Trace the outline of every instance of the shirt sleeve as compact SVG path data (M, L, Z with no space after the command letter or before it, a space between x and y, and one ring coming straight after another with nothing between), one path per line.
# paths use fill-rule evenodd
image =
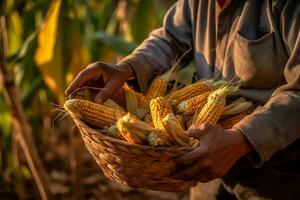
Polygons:
M143 92L145 92L149 83L154 77L155 75L160 74L168 70L172 66L176 64L180 67L181 66L192 59L192 53L191 44L192 40L191 27L191 13L190 11L191 5L191 0L180 0L170 8L165 17L163 27L153 31L145 41L131 54L123 59L121 62L126 62L131 66L135 74L135 78L132 82L137 82L137 89ZM183 54L184 59L180 59ZM179 60L183 62L176 63Z
M286 83L277 89L271 96L265 105L257 108L254 113L250 115L234 126L241 130L253 146L260 158L260 164L269 160L274 153L285 148L300 138L300 35L299 31L300 27L300 4L296 1L290 0L285 6L281 15L280 23L283 39L286 45L289 56L289 59L284 69L284 76Z

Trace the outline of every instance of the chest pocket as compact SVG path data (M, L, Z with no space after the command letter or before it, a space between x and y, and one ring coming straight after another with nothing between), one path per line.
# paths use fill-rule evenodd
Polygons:
M233 54L233 61L235 72L241 81L241 85L245 87L254 87L260 89L266 89L274 87L280 80L281 75L280 71L280 67L277 61L275 48L274 41L274 32L269 32L265 34L259 38L254 40L250 40L242 36L240 32L237 32L235 36Z

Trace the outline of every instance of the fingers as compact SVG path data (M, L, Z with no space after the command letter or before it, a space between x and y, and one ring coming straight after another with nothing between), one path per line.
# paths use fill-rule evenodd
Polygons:
M107 80L107 82L102 90L97 94L95 98L95 102L101 104L103 103L110 98L115 95L116 92L121 88L124 83L124 80L121 79L118 75L119 74L115 74Z
M108 99L116 94L119 88L120 89L125 82L124 79L128 80L124 76L123 72L118 73L118 70L117 70L111 66L100 62L97 62L90 65L84 70L80 72L65 91L66 95L69 95L77 89L83 86L92 81L99 81L103 79L107 79L103 81L106 81L104 88L102 88L100 92L96 95L95 100L96 103L100 103L100 104L104 102Z
M184 165L190 165L196 162L201 158L207 155L206 146L205 144L201 144L201 140L204 136L210 132L213 125L207 124L208 123L204 123L198 126L196 125L190 127L188 130L188 134L189 136L200 140L200 146L198 147L194 150L185 154L182 156L175 159L174 160L176 163Z
M190 165L198 161L199 161L200 158L204 156L203 155L201 147L199 147L194 150L185 154L184 155L179 157L173 160L178 164L185 165Z
M67 95L69 95L77 89L85 85L86 83L87 82L98 77L101 77L103 72L106 65L102 63L97 62L90 65L85 69L81 71L71 83L64 93Z
M200 139L201 135L203 135L203 133L204 133L202 129L198 128L197 128L194 126L192 127L187 130L188 136L198 139Z
M199 139L208 132L210 131L213 126L214 125L212 125L208 123L204 123L200 125L194 125L190 127L187 131L187 132L190 137L195 137L193 138Z
M204 172L201 168L201 163L199 160L198 162L191 166L179 172L174 174L173 176L177 179L188 180L195 180L195 177L199 175L200 173L204 173Z
M126 103L124 91L121 87L120 89L110 98L122 107L122 108L126 110Z
M212 167L213 165L209 162L210 161L205 159L201 159L194 164L178 172L173 175L176 179L186 180L191 181L191 180L195 181L206 182L213 180L213 179L223 177L214 171Z

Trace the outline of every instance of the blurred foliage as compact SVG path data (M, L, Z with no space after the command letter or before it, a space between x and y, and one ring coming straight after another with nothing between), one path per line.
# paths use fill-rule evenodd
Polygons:
M53 108L52 103L61 105L64 100L64 90L77 73L92 62L100 60L104 62L116 62L128 54L147 37L150 31L162 25L163 18L167 10L176 0L91 0L25 0L3 0L1 4L1 13L6 16L9 50L9 55L7 59L8 67L12 69L21 92L22 101L29 121L32 127L36 143L40 144L42 140L41 132L45 129L45 119L53 119L56 115L50 112ZM12 145L11 140L12 127L8 107L4 100L1 87L0 89L0 147L1 155L7 155L0 159L0 169L10 168L12 164ZM26 170L22 175L28 177Z

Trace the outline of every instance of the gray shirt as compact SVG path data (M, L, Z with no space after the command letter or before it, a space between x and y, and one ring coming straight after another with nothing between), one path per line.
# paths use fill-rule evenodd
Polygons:
M299 31L300 25L300 0L231 0L221 9L216 0L179 0L168 12L165 18L163 27L153 31L150 35L133 53L121 61L130 64L134 70L139 89L144 92L147 88L150 81L157 75L167 70L181 57L183 58L180 64L182 67L193 59L197 66L197 77L205 78L225 79L239 81L241 86L240 94L252 100L264 102L262 106L258 107L253 113L235 125L249 140L263 162L269 160L274 153L284 149L295 141L300 138L300 35Z

